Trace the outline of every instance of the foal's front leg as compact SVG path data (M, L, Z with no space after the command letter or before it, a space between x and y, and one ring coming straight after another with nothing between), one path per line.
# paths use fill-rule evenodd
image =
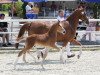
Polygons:
M45 69L43 65L43 64L45 60L43 57L41 63L42 69Z
M26 61L26 53L24 53L23 56L23 60L25 63L29 63Z
M65 63L65 61L63 57L64 51L64 47L60 48L58 48L55 44L54 48L60 51L60 61L61 63Z
M60 59L61 63L65 63L65 60L63 56L64 52L64 48L65 49L63 46L60 50Z
M44 62L46 57L47 57L48 53L48 48L45 47L43 50L39 51L39 53L37 53L40 59L41 56L42 60L41 63L42 69L45 69L43 65Z

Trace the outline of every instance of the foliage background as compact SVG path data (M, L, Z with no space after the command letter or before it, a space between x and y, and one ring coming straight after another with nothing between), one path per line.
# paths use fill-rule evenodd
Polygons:
M17 14L17 18L18 17L22 18L23 16L22 12L23 12L22 6L23 2L19 1L15 3L14 3L16 7ZM11 4L2 4L1 9L2 7L1 12L8 13L9 9L12 7L13 3L9 3Z

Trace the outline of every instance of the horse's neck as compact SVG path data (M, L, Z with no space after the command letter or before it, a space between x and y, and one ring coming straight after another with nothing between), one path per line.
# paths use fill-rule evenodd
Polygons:
M54 36L54 38L57 34L57 26L59 25L56 24L54 25L50 28L49 33L48 31L49 36Z
M73 14L66 19L68 22L69 20L69 24L72 30L75 31L76 31L78 25L79 19L77 15L75 14Z

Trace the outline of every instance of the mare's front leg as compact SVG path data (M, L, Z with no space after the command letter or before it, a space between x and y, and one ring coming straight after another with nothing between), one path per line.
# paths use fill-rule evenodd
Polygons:
M78 41L76 39L72 39L71 41L72 43L80 46L79 54L77 55L78 59L79 59L82 53L82 44Z

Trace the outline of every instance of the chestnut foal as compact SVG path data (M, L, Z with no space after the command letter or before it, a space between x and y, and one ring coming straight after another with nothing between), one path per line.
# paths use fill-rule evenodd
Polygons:
M17 43L18 42L25 39L26 40L25 43L25 48L24 48L19 52L18 57L14 64L15 69L16 67L16 63L17 63L19 58L22 54L26 54L26 52L30 52L29 51L32 47L37 45L41 45L48 48L48 47L53 48L54 48L60 51L61 49L56 46L55 43L57 40L57 32L60 32L64 34L65 33L65 29L63 28L59 22L58 22L53 25L52 26L48 32L44 34L33 34L29 36L26 38L21 37L17 39ZM43 58L41 64L42 68L44 68L43 65L44 60ZM22 38L23 38L23 39L22 40Z

